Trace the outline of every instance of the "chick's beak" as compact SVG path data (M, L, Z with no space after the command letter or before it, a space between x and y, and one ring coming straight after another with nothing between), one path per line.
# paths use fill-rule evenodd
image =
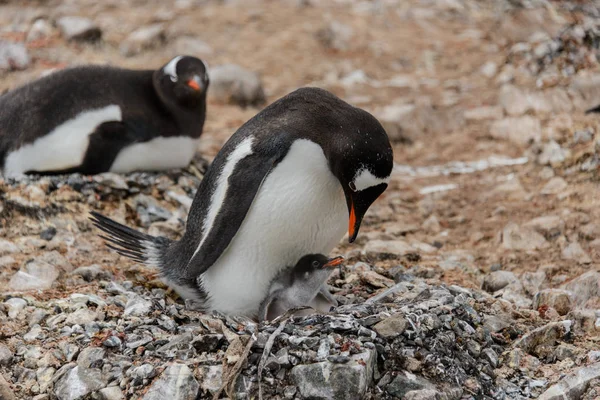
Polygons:
M328 260L328 262L323 265L323 268L331 268L335 267L339 265L344 261L344 257L340 256L336 257Z

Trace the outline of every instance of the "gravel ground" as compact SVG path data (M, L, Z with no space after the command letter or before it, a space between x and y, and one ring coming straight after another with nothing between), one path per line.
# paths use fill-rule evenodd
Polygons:
M0 1L0 90L9 90L57 68L84 63L107 63L134 68L158 67L175 54L190 53L207 60L213 70L207 122L198 156L187 169L158 174L34 177L21 180L0 180L0 399L193 399L197 398L332 399L600 399L600 190L599 186L600 116L583 112L600 104L598 1L335 1L248 1L101 2L77 1ZM318 85L377 115L393 141L396 165L390 187L369 212L356 244L341 242L332 255L345 255L347 262L332 274L329 285L341 305L329 314L285 318L259 327L253 321L199 313L157 280L156 272L132 263L108 250L87 218L92 209L148 233L177 238L184 232L187 212L206 167L227 137L264 105L302 85Z

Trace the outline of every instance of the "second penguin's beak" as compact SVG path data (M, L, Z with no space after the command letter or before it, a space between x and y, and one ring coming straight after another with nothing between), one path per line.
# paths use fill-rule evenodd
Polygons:
M336 257L328 260L328 262L323 265L322 268L331 268L335 267L339 265L344 261L344 257L340 256Z
M202 89L201 81L199 76L195 75L193 78L188 81L187 80L187 85L193 89L197 91L201 91Z

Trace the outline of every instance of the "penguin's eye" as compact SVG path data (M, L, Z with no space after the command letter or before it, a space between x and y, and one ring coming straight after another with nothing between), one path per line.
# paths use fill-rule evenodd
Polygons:
M349 184L348 184L351 190L355 192L357 191L356 186L354 183L355 182L349 182Z
M320 265L321 264L317 261L313 261L312 264L312 265L314 268L318 268Z
M176 76L170 75L170 80L173 82L177 82L177 80L178 80Z

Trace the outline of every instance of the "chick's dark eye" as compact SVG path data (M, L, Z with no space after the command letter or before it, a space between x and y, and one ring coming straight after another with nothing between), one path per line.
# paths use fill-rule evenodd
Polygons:
M356 191L357 190L355 185L354 182L349 182L349 184L348 184L350 188L352 191Z
M320 266L320 263L317 261L313 261L312 264L313 267L316 268Z

